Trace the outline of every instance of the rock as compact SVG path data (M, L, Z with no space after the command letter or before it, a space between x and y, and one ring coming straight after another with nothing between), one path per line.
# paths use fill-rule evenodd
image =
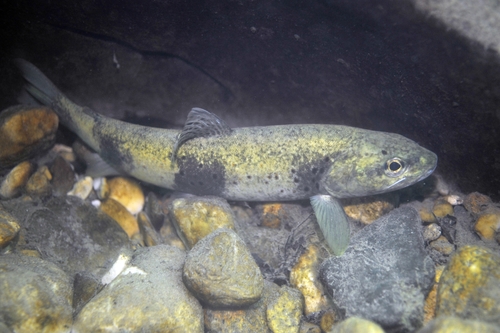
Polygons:
M188 291L183 284L181 276L185 257L185 253L177 248L165 245L152 246L138 250L127 268L88 303L83 308L75 319L73 330L77 332L127 332L173 332L177 331L188 332L203 332L203 313L200 304Z
M277 292L278 295L270 300L267 305L266 315L269 328L271 329L273 333L298 333L300 328L300 323L303 311L304 301L302 294L298 290L284 285Z
M111 198L109 198L101 202L99 207L101 211L102 211L115 220L122 228L127 234L129 238L137 241L142 244L139 226L136 218L122 205L118 202Z
M53 194L57 196L65 195L72 189L76 179L74 170L72 166L62 157L59 154L54 160L50 166L49 170L52 175L52 180Z
M117 223L105 214L100 212L90 204L75 197L54 197L44 203L37 201L26 201L21 198L2 202L5 209L21 223L20 239L15 248L20 251L26 249L36 249L41 253L43 258L56 263L71 276L78 272L87 271L99 278L103 275L122 252L130 250L130 243L127 236Z
M93 188L93 180L90 176L85 176L76 182L73 187L67 194L69 196L74 196L84 200L89 196Z
M109 189L109 198L114 199L125 207L130 213L134 215L138 213L142 210L144 206L145 198L141 187L136 181L129 178L123 177L115 177L107 181L107 185Z
M35 156L43 153L52 147L55 141L55 136L58 126L58 117L50 108L38 106L37 107L21 105L17 105L4 110L0 114L0 169L10 167Z
M320 322L320 327L322 332L327 332L333 329L334 324L338 322L337 314L331 309L329 309L321 315Z
M266 311L268 303L272 298L277 296L279 288L277 285L266 280L264 280L264 285L262 297L259 301L244 309L236 310L218 310L206 308L204 312L205 316L205 332L210 333L231 333L235 332L242 333L253 333L257 332L262 333L269 333L273 332L268 328Z
M10 199L15 197L19 195L27 182L33 170L33 166L29 161L24 161L19 164L12 169L6 176L3 180L0 186L0 198L6 199Z
M137 220L139 227L142 239L145 246L153 246L165 243L160 234L156 231L150 220L148 216L145 212L140 212L137 216Z
M492 208L487 210L479 216L474 226L474 230L484 239L489 240L494 240L495 236L500 230L500 209L496 208Z
M361 333L359 332L368 333L384 333L384 330L377 324L369 320L364 319L359 317L352 317L347 319L336 325L330 330L326 333Z
M145 205L144 210L151 222L155 228L160 229L164 223L165 215L159 200L153 192L149 192L146 201Z
M215 231L198 242L188 253L183 272L183 280L189 290L202 302L213 308L242 307L250 305L258 301L262 297L263 283L263 278L259 268L241 238L232 230L223 228Z
M20 226L16 218L10 214L5 210L0 203L0 249L4 247L16 236L20 229Z
M378 218L392 210L398 204L399 198L397 194L393 192L389 193L366 197L351 198L343 200L343 207L347 215L353 219L364 224L370 224Z
M424 227L423 235L426 242L429 242L435 240L441 236L441 228L438 224L434 223L432 223Z
M180 236L188 249L192 248L198 241L218 228L225 228L234 229L234 216L227 202L223 199L215 197L193 197L182 198L176 199L172 201L169 207L169 214L178 232L179 238Z
M52 192L52 188L50 183L52 176L47 166L43 165L37 169L35 173L32 174L25 186L26 194L33 197L48 197Z
M299 333L320 333L322 332L320 327L311 323L306 322L302 322L301 324Z
M78 314L85 304L86 304L99 292L103 285L101 283L95 276L86 272L80 272L75 274L73 282L73 298L72 296L74 313Z
M70 332L72 323L72 287L71 278L63 271L53 263L38 258L12 254L0 256L0 304L0 319L11 331L21 333L44 332Z
M283 205L279 203L269 203L263 204L257 206L256 208L259 213L260 217L261 226L271 228L280 228L281 224L281 220L286 217L286 212L283 208Z
M311 244L307 249L305 253L300 256L297 262L292 269L290 273L290 285L301 291L305 301L304 313L308 315L326 310L328 307L328 300L326 299L323 287L318 279L318 267L319 263L318 248Z
M436 267L436 272L433 286L426 298L424 308L424 324L430 322L435 316L436 302L437 294L437 290L439 283L440 278L445 267L441 265Z
M484 322L472 320L468 320L455 317L440 316L426 325L426 326L420 329L417 333L450 333L454 332L465 333L500 333L500 328L498 327Z
M433 213L437 218L441 218L446 216L449 215L453 215L453 207L449 202L444 199L441 198L437 200L436 201L433 208Z
M426 223L433 223L437 221L436 217L431 210L428 209L424 207L419 210L419 214L422 221Z
M429 245L431 248L443 254L444 255L448 256L454 252L455 250L455 245L451 244L444 236L440 236L435 240L430 242Z
M436 312L437 316L457 316L464 319L476 319L500 325L500 274L500 255L486 248L475 246L464 246L458 250L452 258L441 276L438 289L437 303Z
M468 211L473 214L479 214L486 209L492 204L492 202L491 198L487 196L477 192L473 192L468 195L464 198L464 200L463 204L467 210Z
M344 255L337 257L332 257L324 261L320 269L320 278L338 310L339 314L343 314L347 317L359 316L373 321L379 324L384 328L404 332L412 331L422 326L424 300L432 285L434 277L434 263L424 250L424 241L421 231L419 215L413 208L403 207L395 210L366 227L352 237L351 242Z

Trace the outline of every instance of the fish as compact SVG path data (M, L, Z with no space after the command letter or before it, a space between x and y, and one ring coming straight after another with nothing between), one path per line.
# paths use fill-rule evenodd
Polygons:
M101 158L110 166L108 171L132 176L139 180L171 190L199 195L213 195L233 201L284 201L309 199L318 224L332 253L338 256L344 253L349 243L350 235L349 221L338 199L373 195L401 189L426 178L436 169L437 155L402 135L340 125L322 124L296 124L232 128L215 114L196 106L188 114L183 130L155 128L137 125L106 117L86 107L79 106L67 98L37 67L25 60L17 59L17 64L26 81L25 90L38 102L52 108L58 114L61 123L72 131Z

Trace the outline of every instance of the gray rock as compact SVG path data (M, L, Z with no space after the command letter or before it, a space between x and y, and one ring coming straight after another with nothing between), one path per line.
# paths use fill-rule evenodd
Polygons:
M352 237L351 243L343 256L329 258L322 265L320 269L320 278L338 310L339 314L347 317L358 316L376 322L389 332L408 332L417 329L422 325L424 300L431 287L435 273L434 265L424 248L424 241L421 231L421 222L418 214L413 208L406 207L395 210L366 227Z
M0 256L0 322L14 332L22 333L41 332L53 333L58 332L69 332L72 324L72 308L71 304L72 294L72 285L70 277L53 263L38 258L14 254ZM4 332L2 325L0 325L0 331Z
M198 299L210 306L216 308L248 306L258 301L261 297L263 289L263 278L259 268L241 238L232 230L223 228L215 231L198 242L187 255L186 261L183 272L183 281Z
M88 303L84 307L75 319L73 331L81 333L86 332L152 332L203 332L203 312L200 304L188 291L182 283L181 272L185 257L185 253L177 248L165 245L159 245L154 247L144 248L137 252L127 268Z

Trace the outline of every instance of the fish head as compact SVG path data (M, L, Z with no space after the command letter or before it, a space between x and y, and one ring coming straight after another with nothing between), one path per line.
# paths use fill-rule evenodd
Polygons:
M397 190L411 185L429 176L437 166L437 156L432 152L420 146L413 141L398 134L361 130L353 133L349 139L350 147L339 154L339 157L334 159L331 167L323 182L323 186L327 193L338 198L346 198L373 195Z

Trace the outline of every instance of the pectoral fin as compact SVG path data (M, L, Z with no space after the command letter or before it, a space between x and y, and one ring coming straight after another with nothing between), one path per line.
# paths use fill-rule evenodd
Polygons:
M334 198L328 195L317 195L310 198L311 204L315 213L318 224L324 236L327 243L335 255L339 256L343 254L349 244L350 234L350 228L348 219L340 203Z
M176 157L176 153L183 143L191 139L199 137L207 137L217 135L226 135L231 133L232 129L222 120L214 114L201 108L193 108L188 115L187 120L183 129L177 138L172 153L172 162L174 162Z

